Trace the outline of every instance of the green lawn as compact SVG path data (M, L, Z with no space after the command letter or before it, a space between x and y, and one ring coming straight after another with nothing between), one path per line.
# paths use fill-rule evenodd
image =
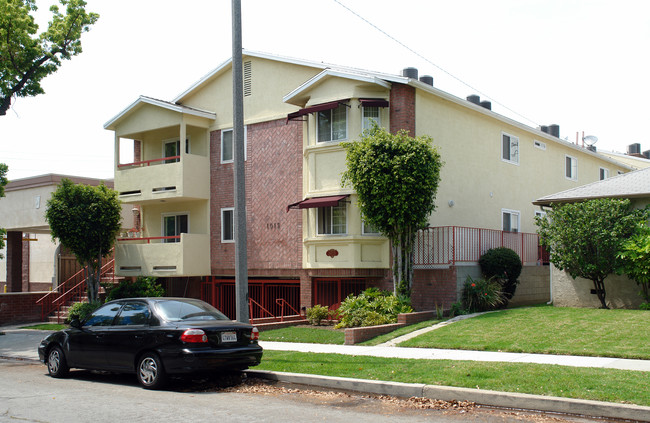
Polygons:
M596 356L642 359L650 359L650 312L641 310L611 310L566 308L543 306L505 310L457 322L401 343L400 346L411 347L457 349Z
M66 326L68 325L60 324L36 324L38 325L33 325L21 327L20 329L44 330L50 330L55 331L62 330L68 327Z
M376 380L476 388L492 390L633 404L650 406L650 391L646 388L650 383L650 375L646 372L638 372L607 369L577 368L553 365L473 362L464 361L400 359L342 355L273 351L265 350L262 363L254 369Z

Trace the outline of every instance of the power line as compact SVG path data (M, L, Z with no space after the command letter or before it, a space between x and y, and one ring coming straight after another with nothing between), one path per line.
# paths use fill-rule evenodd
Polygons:
M387 37L418 57L469 88L473 91L483 96L491 99L494 103L499 105L509 111L531 123L532 123L536 126L540 126L539 124L523 115L506 106L485 93L462 80L433 62L429 59L394 37L367 19L338 0L332 0L336 3Z

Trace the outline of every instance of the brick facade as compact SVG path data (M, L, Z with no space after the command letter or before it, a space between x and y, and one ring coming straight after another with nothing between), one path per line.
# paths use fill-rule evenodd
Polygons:
M412 290L412 306L416 311L435 310L437 306L449 310L452 304L457 301L457 267L452 267L448 269L415 269Z
M12 231L7 231L6 253L7 271L7 292L21 292L23 283L23 275L22 277L23 263L22 232Z
M5 325L30 322L37 322L41 320L41 308L40 304L36 304L37 300L43 297L44 293L16 293L0 294L0 325Z
M403 129L407 130L411 136L416 136L415 113L415 88L407 85L395 83L392 86L390 94L390 132L394 134Z

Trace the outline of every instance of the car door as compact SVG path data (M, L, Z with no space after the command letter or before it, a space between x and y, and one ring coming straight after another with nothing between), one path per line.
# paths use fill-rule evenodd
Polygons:
M150 338L149 325L151 314L149 307L145 301L132 300L125 302L120 312L117 316L112 327L106 332L105 339L105 350L107 366L112 370L133 371L135 367L135 357L145 344Z
M87 368L92 369L105 369L107 364L105 358L106 338L106 334L113 325L114 320L122 306L120 303L109 303L101 307L91 314L82 324L81 328L71 332L68 341L68 357L71 367Z

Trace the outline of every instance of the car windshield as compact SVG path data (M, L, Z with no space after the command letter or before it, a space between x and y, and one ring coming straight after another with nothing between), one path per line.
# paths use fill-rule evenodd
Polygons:
M218 310L210 305L201 301L191 301L169 300L157 302L156 306L161 316L166 320L175 322L189 320L231 320Z

